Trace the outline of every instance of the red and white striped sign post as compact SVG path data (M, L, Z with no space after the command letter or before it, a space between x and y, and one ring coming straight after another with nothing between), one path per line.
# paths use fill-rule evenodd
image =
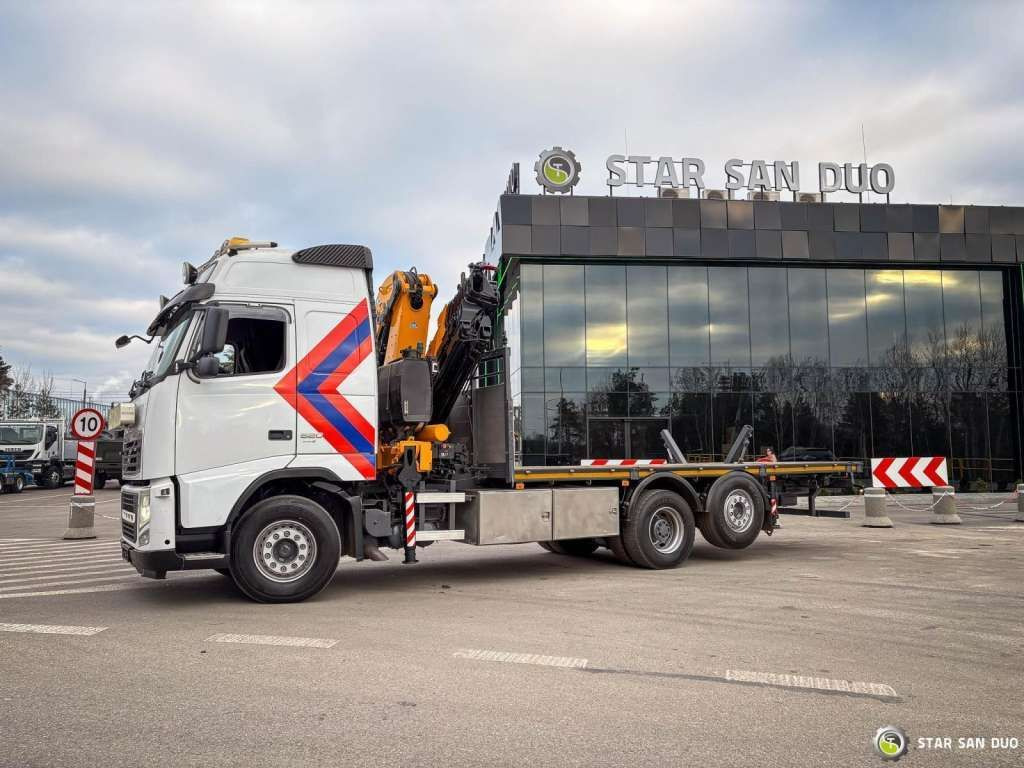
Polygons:
M94 520L95 500L93 496L96 454L96 439L102 434L105 424L102 414L93 408L82 408L72 416L70 428L72 435L78 439L78 445L75 465L74 492L71 501L67 528L64 534L63 539L74 539L95 538Z
M405 543L405 556L404 563L417 563L415 554L416 544L416 524L415 497L414 493L410 491L406 491L404 495L404 499Z
M581 466L649 466L667 464L666 460L661 458L653 459L581 459Z
M895 458L872 458L871 462L873 486L884 488L922 488L948 485L948 471L945 457L897 457Z

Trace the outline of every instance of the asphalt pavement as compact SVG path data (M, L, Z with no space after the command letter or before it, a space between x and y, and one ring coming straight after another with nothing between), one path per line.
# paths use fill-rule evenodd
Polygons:
M0 766L549 766L881 766L870 744L879 726L901 726L911 738L904 766L1024 765L1024 749L958 748L959 737L1016 738L1024 745L1023 523L1014 523L1016 505L1002 496L959 497L964 526L930 526L926 498L901 499L890 511L894 529L862 528L859 499L821 499L824 508L851 502L851 520L784 515L782 529L742 552L716 550L699 539L692 558L678 570L654 572L619 565L604 549L586 560L550 554L533 545L478 548L442 541L420 550L418 565L343 561L332 584L312 601L294 605L257 605L241 597L229 579L209 571L170 575L166 581L144 580L119 559L117 490L98 492L96 541L62 541L70 489L0 496ZM951 749L918 749L920 737L950 737Z

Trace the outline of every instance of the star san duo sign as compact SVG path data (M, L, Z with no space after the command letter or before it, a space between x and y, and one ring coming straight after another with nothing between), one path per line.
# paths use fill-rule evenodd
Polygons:
M696 187L698 191L708 188L705 181L706 165L700 158L614 154L607 157L605 165L608 174L607 185L611 188L626 186L684 189ZM724 189L732 191L746 189L752 192L787 190L796 193L801 191L801 169L798 161L769 161L755 159L747 162L739 158L731 158L725 162L723 169L726 179ZM869 191L886 196L894 189L895 177L892 166L886 163L868 164L820 162L817 169L818 191L828 193L843 190L855 194ZM548 192L564 193L572 191L580 179L581 165L572 152L558 146L541 153L535 165L537 182Z

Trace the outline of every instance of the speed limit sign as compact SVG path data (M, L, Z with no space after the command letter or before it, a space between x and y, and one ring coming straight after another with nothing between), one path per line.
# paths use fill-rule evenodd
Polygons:
M101 413L95 409L91 408L84 408L77 411L73 416L71 422L71 431L74 436L80 440L94 440L101 434L105 426L104 419Z

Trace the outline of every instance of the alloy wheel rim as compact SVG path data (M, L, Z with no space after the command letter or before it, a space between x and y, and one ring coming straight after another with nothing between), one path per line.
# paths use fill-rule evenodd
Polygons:
M294 520L278 520L264 527L256 537L253 548L253 559L261 575L274 582L283 583L293 582L305 576L311 569L316 560L317 554L316 540L309 528L304 524Z

